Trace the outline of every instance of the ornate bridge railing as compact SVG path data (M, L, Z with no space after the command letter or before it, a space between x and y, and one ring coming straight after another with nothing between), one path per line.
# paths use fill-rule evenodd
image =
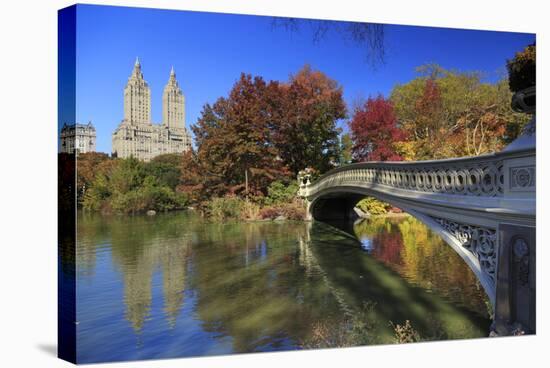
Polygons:
M311 197L328 188L361 186L411 198L438 200L438 196L457 204L485 205L486 209L507 209L515 213L519 211L530 213L535 209L534 196L535 180L535 150L524 150L526 151L505 152L483 156L432 161L408 162L369 162L348 165L332 170L311 183L311 178L306 174L299 177L300 185L300 196ZM525 193L532 193L526 197Z

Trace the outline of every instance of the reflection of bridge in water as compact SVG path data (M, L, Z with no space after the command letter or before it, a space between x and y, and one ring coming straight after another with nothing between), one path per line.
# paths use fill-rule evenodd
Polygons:
M535 333L535 296L536 162L535 136L528 131L519 140L500 153L467 158L412 162L368 162L342 166L327 173L312 183L309 175L301 175L299 195L307 200L309 216L316 220L341 220L350 219L354 216L353 207L363 196L372 196L400 208L414 216L440 235L463 259L473 271L485 290L495 309L495 330L499 335L522 331L528 333Z

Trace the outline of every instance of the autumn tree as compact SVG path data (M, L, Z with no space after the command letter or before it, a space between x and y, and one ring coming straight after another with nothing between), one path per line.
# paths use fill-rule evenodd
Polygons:
M526 117L512 111L510 106L511 94L505 79L493 84L483 82L481 72L461 72L446 70L437 65L427 65L418 68L419 76L406 84L398 85L393 89L390 97L399 123L408 134L408 151L415 154L409 159L435 159L466 156L498 151L516 137L521 128L527 121Z
M333 167L339 160L339 130L335 124L347 115L341 87L327 76L306 66L285 83L275 81L265 82L262 77L242 74L231 90L228 97L221 97L212 105L206 104L196 125L192 127L196 140L196 151L184 155L180 189L190 194L196 202L202 202L213 197L231 194L262 196L266 195L269 184L276 180L287 182L294 179L299 170L310 167L318 171L325 171Z
M278 108L276 118L273 122L273 141L282 159L295 175L306 167L311 167L321 172L325 172L333 167L333 163L339 161L339 130L337 126L337 121L346 117L346 106L344 101L342 88L338 83L319 71L314 70L307 65L296 74L292 76L289 83L281 84L278 99L271 99Z
M435 79L441 71L437 69L430 71L430 76L426 79L421 87L421 94L411 101L410 112L411 119L402 118L401 123L410 136L409 142L415 143L410 147L413 151L411 159L420 159L440 155L445 156L445 154L441 154L440 150L448 146L448 141L450 138L447 133L451 133L453 129L446 129L442 127L445 117L445 112L440 88ZM403 147L403 144L398 147Z
M229 193L262 194L270 183L278 177L290 175L280 157L276 148L272 143L273 107L268 97L270 91L279 88L276 82L267 83L260 77L242 74L240 78L233 87L228 98L220 98L212 105L206 104L197 123L192 128L196 138L197 152L184 155L182 169L182 184L179 188L185 191L198 190L204 199Z
M103 163L110 160L109 156L107 154L99 152L88 152L79 154L76 160L77 172L77 195L78 203L81 204L82 199L86 191L91 185L94 179L98 169L98 166Z
M353 149L353 157L359 161L398 161L403 159L396 151L395 143L405 140L405 134L397 125L397 119L394 111L393 104L382 96L374 98L370 97L365 103L363 107L356 110L350 123L350 127L354 144Z

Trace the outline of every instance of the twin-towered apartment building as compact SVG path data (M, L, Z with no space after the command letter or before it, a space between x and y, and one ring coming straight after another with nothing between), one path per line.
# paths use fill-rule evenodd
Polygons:
M148 161L156 156L169 153L181 153L191 149L191 137L185 126L185 98L178 84L174 69L171 70L168 82L164 89L162 103L163 115L162 124L153 124L151 120L151 97L150 89L143 76L140 61L136 59L133 71L124 90L124 118L112 135L112 156L126 158L131 156L141 160Z

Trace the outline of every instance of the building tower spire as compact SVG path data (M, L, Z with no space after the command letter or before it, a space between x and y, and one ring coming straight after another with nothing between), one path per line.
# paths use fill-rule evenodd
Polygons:
M124 90L124 120L134 123L142 123L151 124L150 97L150 90L146 81L144 80L140 62L137 56L132 73Z
M134 157L140 160L150 161L154 157L162 154L187 152L191 149L192 139L185 125L185 97L177 82L175 68L171 66L169 78L165 86L162 98L163 109L162 114L162 124L153 124L151 120L151 100L150 89L144 78L140 61L136 56L133 68L124 90L124 118L112 135L112 150L113 156L124 158ZM143 322L136 320L139 325Z
M138 57L136 57L136 59L132 73L131 77L135 77L138 79L143 79L143 75L141 69L141 65Z
M163 125L170 127L185 128L185 98L178 84L174 67L172 66L168 82L165 87L163 94Z

